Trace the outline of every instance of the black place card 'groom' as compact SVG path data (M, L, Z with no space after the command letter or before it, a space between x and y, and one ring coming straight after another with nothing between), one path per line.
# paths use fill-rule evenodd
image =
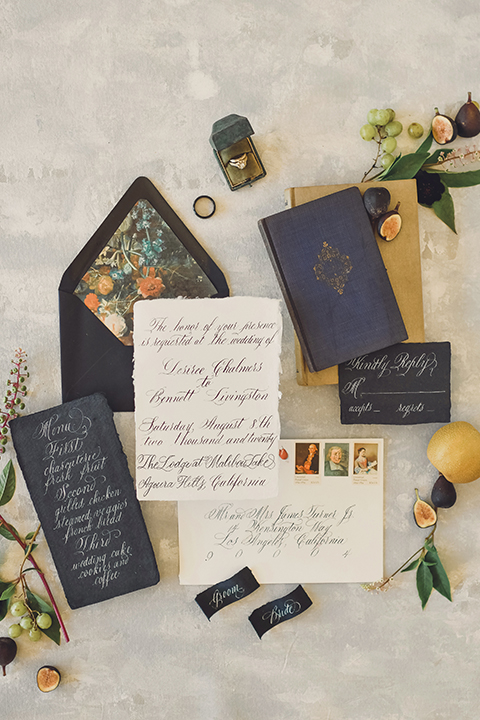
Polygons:
M220 582L197 595L195 599L197 603L209 620L217 612L221 609L249 595L260 587L252 572L248 567L245 567L233 576L224 581Z
M69 606L74 609L154 585L159 581L159 573L126 459L113 420L113 414L103 394L95 394L41 412L15 419L11 423L12 436L19 463L57 569Z
M342 424L387 424L404 425L440 422L446 423L450 421L450 382L451 350L449 342L432 343L411 343L397 344L380 351L357 357L339 366L339 390Z

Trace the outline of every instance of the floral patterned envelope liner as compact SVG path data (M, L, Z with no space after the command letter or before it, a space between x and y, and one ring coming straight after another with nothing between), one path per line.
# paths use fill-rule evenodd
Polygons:
M217 294L217 289L167 224L147 200L142 199L137 202L73 291L124 345L133 345L133 305L139 300L165 297L206 298Z

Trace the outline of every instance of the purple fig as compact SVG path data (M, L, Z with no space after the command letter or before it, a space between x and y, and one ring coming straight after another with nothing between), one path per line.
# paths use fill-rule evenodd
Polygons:
M456 503L457 495L454 485L441 474L440 474L432 489L431 496L431 500L434 506L440 508L450 508Z
M381 187L371 187L366 189L363 195L363 199L364 205L370 217L376 219L387 212L390 204L391 198L389 191L385 188Z
M480 133L480 111L472 100L471 97L471 92L468 92L468 100L460 109L457 114L455 120L459 136L464 137L474 137Z
M3 677L6 673L5 667L13 661L16 655L17 651L17 646L14 640L9 637L0 637L0 665L3 670Z

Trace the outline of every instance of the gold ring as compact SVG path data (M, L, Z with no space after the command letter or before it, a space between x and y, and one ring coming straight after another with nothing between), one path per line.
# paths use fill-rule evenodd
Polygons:
M236 156L232 158L227 163L239 169L242 170L246 167L248 160L248 156L246 152L241 155Z

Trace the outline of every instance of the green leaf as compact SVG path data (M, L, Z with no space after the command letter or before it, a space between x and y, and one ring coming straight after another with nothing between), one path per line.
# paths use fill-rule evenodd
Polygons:
M0 505L4 505L10 501L14 494L16 485L15 472L12 461L10 459L0 474Z
M373 179L380 180L382 180L386 178L386 176L390 174L393 170L395 166L400 160L402 156L401 152L394 160L392 164L377 177Z
M422 604L422 608L424 610L433 588L433 578L431 570L424 562L420 562L417 570L416 579L417 590Z
M416 154L424 153L426 152L428 153L431 147L431 146L433 139L433 135L430 129L430 133L427 137L417 149L415 153Z
M411 563L408 567L404 568L401 572L407 572L413 570L417 567L421 560L421 557L419 557Z
M35 535L35 532L29 532L25 537L26 546L25 549L25 554L28 552L29 548L29 544L31 540ZM32 552L38 547L38 543L33 543L30 550Z
M0 596L0 601L7 600L11 598L14 594L16 590L16 583L9 583L6 587L2 592Z
M441 178L445 186L450 187L455 187L457 188L474 186L480 184L480 169L475 171L459 172L448 172L442 173Z
M446 187L440 200L434 202L431 206L438 218L444 222L454 233L456 233L455 222L455 213L453 200L449 191Z
M60 645L60 625L52 606L27 588L26 595L27 593L27 600L30 607L33 611L41 613L48 613L52 619L52 625L47 629L41 631L58 645Z
M7 539L11 541L15 541L15 538L9 530L2 524L0 524L0 535ZM10 524L10 526L17 535L19 535L18 534L15 528Z
M379 180L389 180L412 179L422 167L428 157L428 153L418 153L418 152L402 156L397 162L392 164L379 178Z
M439 558L436 548L433 546L426 554L426 560L433 563L433 566L431 570L433 581L433 588L450 601L452 601L450 583L446 572Z
M10 601L10 598L5 600L0 600L0 621L3 620L7 613ZM10 585L10 583L0 581L0 596Z

